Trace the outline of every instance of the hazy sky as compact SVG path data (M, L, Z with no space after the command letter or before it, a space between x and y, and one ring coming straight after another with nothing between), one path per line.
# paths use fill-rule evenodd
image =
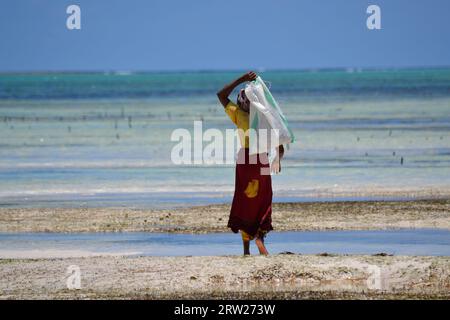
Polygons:
M0 0L0 71L87 70L149 70L270 69L345 67L375 67L450 66L450 0L442 0L245 0L79 0L75 1L57 0ZM66 25L66 9L71 3L81 6L81 30L67 30ZM368 30L366 26L368 4L378 4L381 8L381 30Z

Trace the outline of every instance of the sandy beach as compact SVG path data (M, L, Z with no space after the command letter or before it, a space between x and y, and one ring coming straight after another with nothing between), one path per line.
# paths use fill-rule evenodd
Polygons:
M153 210L116 208L0 208L0 232L157 232L199 233L216 232L229 232L226 226L230 207L228 204L164 210ZM405 228L437 228L450 229L450 200L381 201L333 202L291 203L275 203L273 207L273 228L278 231L323 230L363 230Z
M261 299L320 299L324 298L341 299L355 298L360 299L406 299L427 298L450 299L450 257L360 256L292 255L281 255L265 256L180 257L101 257L54 259L0 260L0 290L2 299L208 299L225 299L238 298ZM68 275L67 268L72 265L79 266L81 278L81 288L69 290L66 285ZM380 277L374 281L377 270Z

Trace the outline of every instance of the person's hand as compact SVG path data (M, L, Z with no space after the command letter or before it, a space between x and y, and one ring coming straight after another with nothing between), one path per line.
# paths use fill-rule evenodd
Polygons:
M273 173L277 174L281 172L281 161L278 155L276 155L272 163L271 164L271 168L270 168Z
M281 172L281 159L283 158L284 154L284 147L283 145L279 145L276 149L276 155L271 165L271 172L277 174Z
M252 81L256 79L257 78L257 74L255 72L251 71L249 72L248 72L241 77L241 80L245 82L248 81Z

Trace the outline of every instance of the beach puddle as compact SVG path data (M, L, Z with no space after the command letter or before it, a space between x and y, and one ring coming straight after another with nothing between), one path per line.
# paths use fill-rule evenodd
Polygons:
M0 258L59 258L102 255L187 256L201 256L238 255L242 254L242 246L240 236L236 234L226 233L192 234L151 233L138 232L134 233L0 233ZM397 230L336 231L270 232L266 240L267 248L271 254L322 254L326 255L339 254L379 254L433 256L450 256L450 231L438 229L401 229ZM252 241L251 254L257 254L257 249Z

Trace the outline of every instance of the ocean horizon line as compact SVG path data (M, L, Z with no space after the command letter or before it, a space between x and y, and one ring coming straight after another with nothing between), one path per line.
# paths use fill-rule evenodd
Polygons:
M271 73L296 72L304 73L327 72L334 72L338 71L345 72L359 72L400 71L409 71L432 70L445 70L450 69L450 65L444 65L440 66L405 66L397 67L393 66L379 67L359 67L353 66L343 67L291 68L260 68L238 69L190 69L156 70L123 70L119 69L103 70L49 70L9 71L0 71L0 75L29 75L52 74L86 74L123 75L150 74L166 74L203 73L211 74L218 73L241 73L250 70L254 70L260 73L270 72Z

